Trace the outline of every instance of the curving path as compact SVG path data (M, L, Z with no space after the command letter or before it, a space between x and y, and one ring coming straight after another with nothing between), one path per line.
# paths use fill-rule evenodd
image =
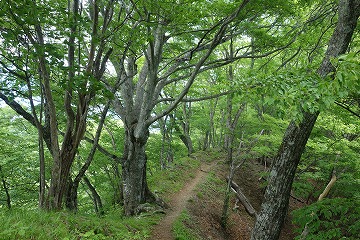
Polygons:
M193 195L195 187L201 182L213 166L216 165L216 161L209 163L204 163L202 162L200 167L197 171L194 178L190 180L188 184L187 184L179 191L172 196L169 203L170 207L166 212L165 216L155 227L149 240L173 240L174 238L172 231L172 226L174 222L181 213L186 207L186 204Z

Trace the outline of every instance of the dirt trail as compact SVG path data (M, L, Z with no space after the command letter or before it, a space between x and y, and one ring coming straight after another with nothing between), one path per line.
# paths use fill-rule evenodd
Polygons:
M196 185L200 183L213 166L215 166L216 160L211 163L204 163L202 162L200 167L195 174L195 177L188 182L181 190L173 195L170 199L171 199L169 203L170 207L166 212L165 216L155 227L152 233L152 236L148 239L153 240L170 240L174 239L172 232L172 226L174 222L180 214L185 208L188 201L192 196Z

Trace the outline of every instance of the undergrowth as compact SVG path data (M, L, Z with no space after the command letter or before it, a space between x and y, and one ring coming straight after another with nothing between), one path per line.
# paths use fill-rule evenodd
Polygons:
M0 240L34 239L39 240L57 239L61 240L84 239L107 239L130 240L145 239L149 237L153 226L158 223L162 215L156 214L149 214L132 217L123 217L121 206L107 211L105 215L101 217L94 215L82 213L74 214L66 211L56 212L49 212L38 210L27 210L15 208L11 210L0 209ZM148 182L152 190L163 197L180 190L189 179L194 177L194 171L200 166L200 161L196 159L196 153L191 157L186 157L179 159L169 168L165 170L159 170L148 176ZM190 238L178 238L181 239L192 239Z
M0 228L0 239L6 239L10 240L14 239L35 239L39 240L58 239L64 240L71 239L133 239L143 239L149 235L151 226L157 223L160 218L159 215L142 216L131 218L123 218L119 212L118 208L105 216L101 217L70 213L65 211L60 212L28 211L21 210L1 211L0 216L1 225Z
M333 240L338 239L360 239L360 201L355 199L333 198L335 199L326 199L314 203L305 207L292 212L294 217L293 221L298 227L297 231L299 235L296 239L301 239L301 233L306 226L308 233L305 239L325 239L329 239Z

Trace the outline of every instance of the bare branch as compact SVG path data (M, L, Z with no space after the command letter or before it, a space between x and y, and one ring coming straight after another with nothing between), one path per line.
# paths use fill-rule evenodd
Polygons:
M197 63L194 69L193 69L192 73L183 90L178 96L168 107L168 108L161 113L155 116L148 119L145 125L149 126L158 119L168 114L178 105L188 92L196 77L200 71L203 65L209 57L215 48L220 44L221 40L225 33L226 29L231 22L238 16L240 12L247 4L250 0L244 0L241 4L236 10L235 12L226 18L218 24L219 28L211 42L210 47L200 60Z

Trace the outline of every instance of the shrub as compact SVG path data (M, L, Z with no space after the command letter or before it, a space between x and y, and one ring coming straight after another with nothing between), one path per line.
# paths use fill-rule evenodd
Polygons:
M353 199L335 198L333 199L326 199L322 200L303 208L293 211L293 222L300 227L296 230L301 234L306 224L309 232L306 239L337 239L360 239L360 201ZM299 235L296 239L300 239Z

